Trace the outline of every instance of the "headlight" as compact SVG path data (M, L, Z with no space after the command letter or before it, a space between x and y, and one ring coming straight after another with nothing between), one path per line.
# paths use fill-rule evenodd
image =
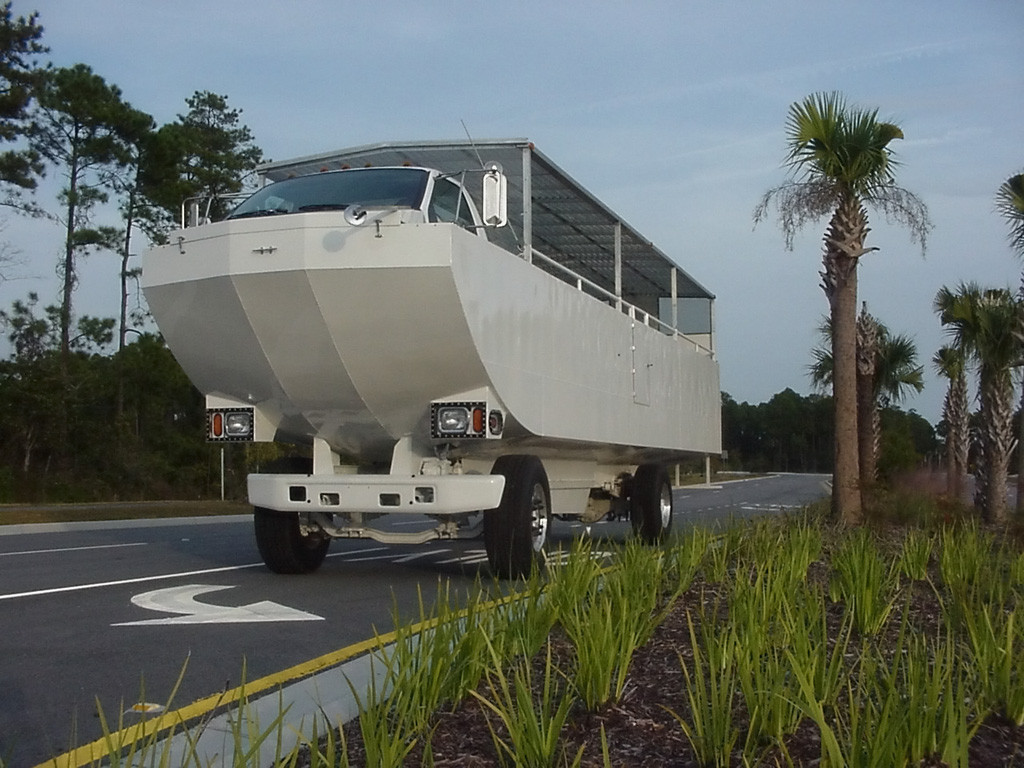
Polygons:
M214 408L207 410L207 440L214 442L246 442L254 440L254 411L250 408Z
M227 437L232 438L241 438L248 437L252 431L252 414L247 412L240 412L238 413L227 413L225 421L225 432Z
M444 435L459 435L464 434L469 430L470 422L470 412L468 408L459 406L453 407L438 407L436 424L438 432Z
M435 439L470 438L485 438L487 434L487 404L483 402L436 402L431 405L431 436Z

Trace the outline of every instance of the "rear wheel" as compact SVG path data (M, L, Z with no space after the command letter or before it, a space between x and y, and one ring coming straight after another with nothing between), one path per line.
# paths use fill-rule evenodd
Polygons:
M510 455L497 458L491 473L505 476L505 486L499 506L484 513L484 541L491 572L502 578L515 578L529 575L535 565L542 566L551 522L550 490L545 470L539 458L529 455Z
M326 556L330 543L328 535L302 534L297 512L282 512L259 507L254 507L254 531L259 552L266 566L275 573L288 574L299 574L310 573L318 569ZM306 457L286 456L271 460L262 471L268 474L312 474L312 460Z
M646 543L654 544L660 542L670 529L673 516L673 504L671 484L665 467L660 464L646 464L638 466L631 485L630 517L634 533Z
M254 507L254 531L259 552L266 566L273 572L283 574L298 574L311 573L319 568L326 556L330 543L330 537L320 534L303 534L300 527L298 513L294 512L280 512L259 507Z

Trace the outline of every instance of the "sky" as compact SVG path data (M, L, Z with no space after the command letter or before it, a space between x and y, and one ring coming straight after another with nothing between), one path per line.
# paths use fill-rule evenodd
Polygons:
M945 385L933 372L932 355L947 340L931 306L938 289L965 281L1017 289L1023 265L1008 247L1007 226L993 203L999 184L1024 168L1024 8L1020 0L771 0L634 0L630 3L574 0L471 1L225 0L221 1L13 0L15 15L39 11L47 60L58 67L84 63L160 124L176 120L195 90L225 94L268 158L277 160L384 141L476 138L526 138L716 295L715 314L722 389L739 402L762 403L787 387L806 395L813 391L807 372L828 305L818 283L825 220L805 226L790 252L774 217L754 227L753 210L766 191L787 181L785 127L789 106L813 93L840 91L851 105L873 109L902 128L906 139L895 142L898 183L925 201L933 224L925 252L879 212L869 211L871 253L861 260L859 298L890 331L912 337L925 370L925 391L902 403L934 423L940 418ZM56 265L63 240L56 224L7 217L0 225L8 256L0 286L0 309L36 290L44 303L57 301ZM76 312L113 317L118 311L118 258L93 254L82 262ZM37 194L43 206L55 210L60 178L52 172Z

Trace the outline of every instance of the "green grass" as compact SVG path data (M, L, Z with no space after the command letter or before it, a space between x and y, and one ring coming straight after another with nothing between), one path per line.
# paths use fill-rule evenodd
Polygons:
M202 517L228 515L251 514L252 507L242 502L206 500L186 501L105 502L101 503L74 504L24 505L16 504L0 505L0 525L33 524L75 522L128 520L133 519L161 519L183 517Z

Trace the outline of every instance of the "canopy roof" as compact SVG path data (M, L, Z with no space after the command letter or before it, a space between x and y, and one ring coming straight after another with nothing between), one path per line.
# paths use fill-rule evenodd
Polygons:
M672 270L676 271L676 297L713 300L712 294L577 182L523 138L475 141L391 142L374 144L261 165L259 171L264 178L275 181L291 176L349 167L414 165L452 174L480 170L484 164L499 162L508 180L509 224L520 252L528 240L534 249L611 293L615 289L615 225L621 225L622 296L644 307L671 295ZM479 206L479 183L466 185ZM528 209L524 202L524 184L529 190L531 203Z

